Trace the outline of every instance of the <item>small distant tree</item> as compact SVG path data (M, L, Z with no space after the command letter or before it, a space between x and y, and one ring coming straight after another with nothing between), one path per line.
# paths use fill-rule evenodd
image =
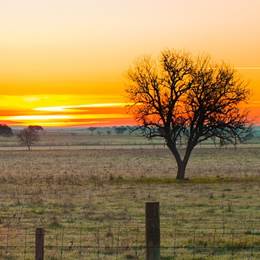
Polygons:
M92 136L94 132L97 128L95 127L89 127L88 129L91 133Z
M192 152L196 145L208 139L219 139L221 143L234 143L241 142L247 138L251 130L246 113L241 110L241 104L247 100L249 96L249 92L246 85L232 68L225 64L218 64L212 63L208 57L195 59L188 54L172 50L167 50L162 53L159 61L146 57L137 62L129 71L129 84L127 91L130 100L133 104L130 108L130 112L134 114L137 121L141 129L146 137L151 138L158 136L164 138L167 146L175 158L178 168L176 179L184 179L187 165ZM181 150L178 144L181 141L183 149Z
M13 136L13 132L11 128L8 126L4 124L0 124L0 135L3 136L8 137Z
M37 128L29 126L29 127L23 129L19 132L17 136L19 140L22 145L26 146L29 151L31 150L31 146L36 143L40 140L40 134L38 129L37 131Z

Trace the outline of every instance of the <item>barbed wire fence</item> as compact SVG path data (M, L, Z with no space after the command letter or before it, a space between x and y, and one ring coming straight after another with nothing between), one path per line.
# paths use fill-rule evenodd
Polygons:
M155 249L159 246L161 259L260 259L260 219L256 216L255 218L241 219L237 218L237 222L233 224L232 228L227 224L228 218L224 214L222 219L212 221L206 218L199 220L191 217L187 219L174 216L168 216L164 214L157 214L152 213L152 217L144 219L138 218L128 221L105 227L97 223L96 226L75 226L71 228L59 228L53 229L47 228L41 229L21 229L17 226L6 225L0 228L0 259L12 260L15 259L34 259L41 260L42 258L37 258L36 251L40 257L44 252L44 259L58 260L68 259L147 259L148 244L150 239L154 239L157 244L152 245ZM191 223L200 223L195 228ZM151 235L147 236L147 232L152 232ZM149 226L152 230L148 231ZM192 225L183 225L184 223ZM160 221L156 220L157 216Z

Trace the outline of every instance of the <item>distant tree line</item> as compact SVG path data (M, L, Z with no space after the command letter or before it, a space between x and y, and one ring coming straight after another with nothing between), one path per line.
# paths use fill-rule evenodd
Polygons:
M102 134L111 135L113 133L118 134L118 135L129 134L131 132L131 128L133 127L127 126L115 126L111 127L89 127L87 128L91 135L95 134L102 135Z

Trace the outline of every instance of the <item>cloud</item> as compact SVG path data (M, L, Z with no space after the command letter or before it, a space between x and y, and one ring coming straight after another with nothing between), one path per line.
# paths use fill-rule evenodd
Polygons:
M37 107L32 110L37 111L44 111L61 112L66 110L67 111L78 109L98 108L103 108L126 107L124 106L131 104L129 103L115 102L113 103L105 103L87 104L75 105L57 106L38 107Z

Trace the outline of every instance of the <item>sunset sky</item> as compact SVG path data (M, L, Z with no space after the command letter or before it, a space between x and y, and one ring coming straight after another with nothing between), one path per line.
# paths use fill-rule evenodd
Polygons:
M260 0L252 0L125 0L9 0L0 2L0 122L15 125L39 124L44 126L119 125L133 124L133 118L125 113L124 107L127 100L125 96L126 72L135 59L142 55L157 55L165 48L185 49L194 54L210 54L215 61L224 61L235 67L249 84L252 94L248 107L255 122L260 124Z

